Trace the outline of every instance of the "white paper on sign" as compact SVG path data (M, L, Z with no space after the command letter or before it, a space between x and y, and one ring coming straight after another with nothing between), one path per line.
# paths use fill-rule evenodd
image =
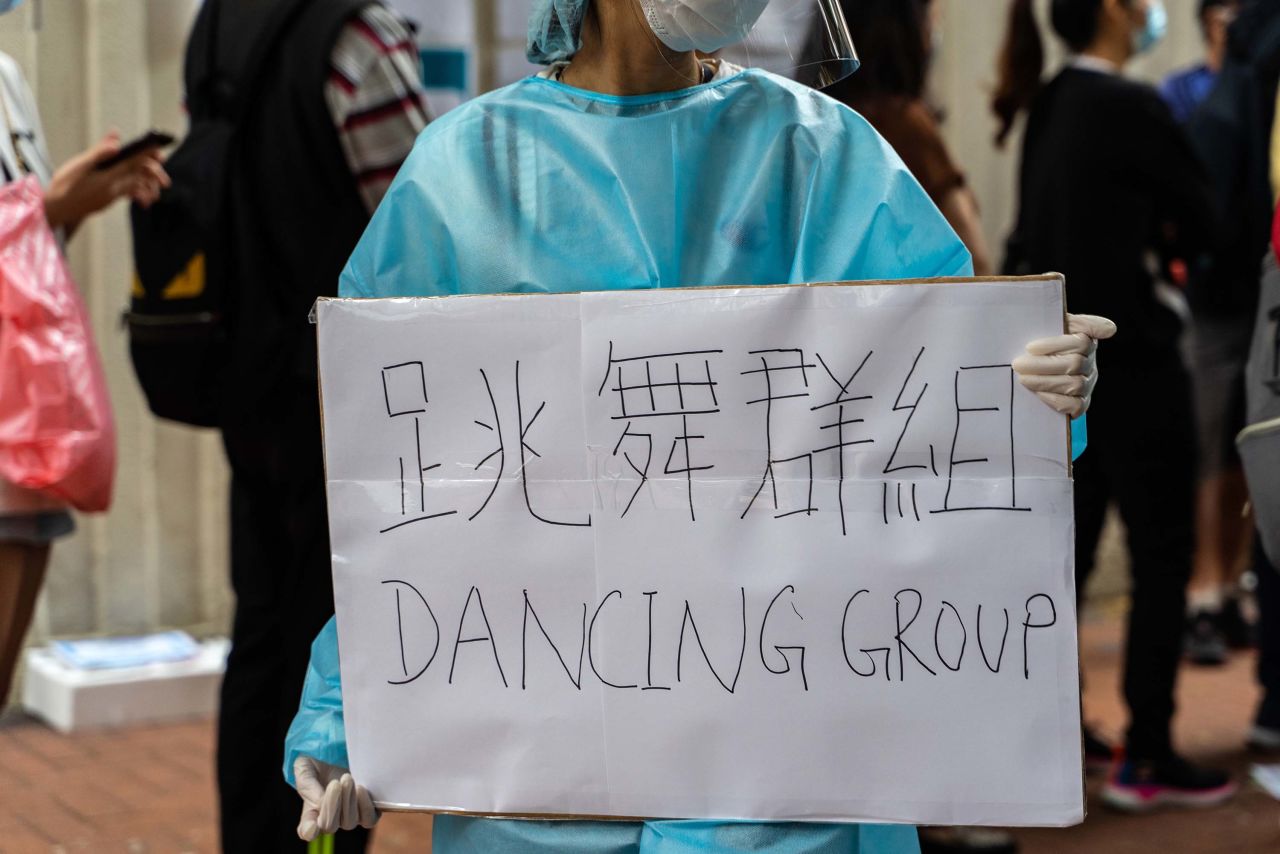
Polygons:
M630 816L1065 826L1083 820L1071 485L1065 422L1018 384L1009 365L1027 341L1063 331L1062 280L1037 280L639 291L324 302L317 307L330 514L346 725L353 772L384 806L492 814Z

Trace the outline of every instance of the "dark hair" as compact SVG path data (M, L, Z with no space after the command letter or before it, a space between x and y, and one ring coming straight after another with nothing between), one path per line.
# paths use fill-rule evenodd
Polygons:
M997 69L998 81L992 100L992 108L1000 122L995 144L1003 146L1019 113L1028 107L1039 89L1044 63L1044 49L1031 0L1012 0L1009 10L1006 34L999 56ZM1097 33L1102 0L1051 0L1051 20L1053 28L1073 52L1082 50L1093 41Z
M925 40L925 19L931 0L840 0L854 45L858 49L861 63L856 73L824 90L829 95L847 103L872 94L890 94L918 98L923 95L927 72L927 46Z

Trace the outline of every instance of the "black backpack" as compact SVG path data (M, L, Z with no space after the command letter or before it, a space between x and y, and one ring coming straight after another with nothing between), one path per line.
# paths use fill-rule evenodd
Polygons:
M252 96L272 51L308 0L278 0L257 29L258 34L239 63L230 63L218 49L220 0L207 0L196 24L186 58L187 103L190 119L189 132L165 164L173 184L149 210L133 205L131 215L135 269L130 308L124 315L134 369L152 412L160 417L200 427L218 425L221 378L227 361L228 303L235 274L232 248L223 213L237 148L237 130L253 101Z

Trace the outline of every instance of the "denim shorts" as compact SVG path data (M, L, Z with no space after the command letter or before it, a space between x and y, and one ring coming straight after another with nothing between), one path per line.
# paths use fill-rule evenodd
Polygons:
M44 512L24 514L8 514L0 515L0 542L16 542L28 544L45 544L70 534L75 530L75 523L69 512L62 510L53 510Z

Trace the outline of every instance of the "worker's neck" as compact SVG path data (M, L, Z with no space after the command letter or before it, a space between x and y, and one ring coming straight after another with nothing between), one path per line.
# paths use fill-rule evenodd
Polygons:
M640 15L636 3L615 4L591 4L582 29L582 46L561 76L562 82L579 88L611 95L640 95L674 91L702 83L701 65L693 52L673 52L658 41Z
M1080 56L1102 61L1114 67L1118 72L1125 66L1132 56L1132 48L1128 34L1113 36L1101 35L1092 43L1080 52Z
M1225 59L1226 47L1225 42L1220 42L1209 45L1206 54L1206 67L1214 73L1220 72Z

